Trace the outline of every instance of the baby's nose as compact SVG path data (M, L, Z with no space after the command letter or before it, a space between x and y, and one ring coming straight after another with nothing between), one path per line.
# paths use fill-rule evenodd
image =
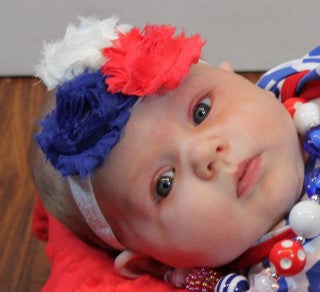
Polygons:
M214 174L217 170L217 162L227 149L227 144L225 140L219 137L205 137L198 140L190 145L189 154L190 163L193 171L199 178L207 180L212 178Z

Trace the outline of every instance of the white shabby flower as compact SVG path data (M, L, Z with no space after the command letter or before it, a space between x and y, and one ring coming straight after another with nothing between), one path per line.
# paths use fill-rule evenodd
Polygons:
M49 91L53 89L58 85L70 80L79 75L86 69L98 70L106 61L105 57L101 53L101 48L112 46L112 40L117 39L117 30L124 33L130 30L132 26L128 24L120 25L116 26L119 19L116 15L101 21L93 17L84 18L79 16L80 24L78 27L71 24L67 27L66 33L63 39L55 42L44 43L42 54L42 58L40 64L36 66L36 76L42 79Z

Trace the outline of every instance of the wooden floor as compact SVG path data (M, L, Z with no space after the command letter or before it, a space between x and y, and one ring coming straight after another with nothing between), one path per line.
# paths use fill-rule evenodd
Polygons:
M31 218L36 190L30 174L28 159L28 153L30 146L34 124L44 101L45 87L34 78L0 78L0 85L0 229L0 249L1 253L0 262L0 291L39 291L49 273L49 266L44 251L44 243L37 240L31 235Z
M45 88L36 78L0 78L0 229L0 291L15 291L40 291L49 273L49 267L47 259L44 253L44 243L37 240L31 235L31 221L36 191L29 169L28 155L32 138L33 129L45 98ZM261 73L244 73L245 77L254 82L260 77Z

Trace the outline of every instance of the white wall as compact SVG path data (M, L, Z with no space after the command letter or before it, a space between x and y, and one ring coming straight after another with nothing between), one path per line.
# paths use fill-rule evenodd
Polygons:
M302 55L315 46L320 43L320 0L206 0L107 0L103 1L93 0L1 0L0 21L0 75L29 75L33 73L33 66L37 61L40 55L41 43L43 39L49 40L62 37L66 26L68 22L77 23L76 15L81 15L85 16L94 15L101 19L109 17L114 13L120 15L123 22L128 22L141 27L147 22L154 23L168 23L185 28L188 34L199 32L208 40L204 50L204 59L216 64L224 60L230 60L236 70L264 70L282 62Z

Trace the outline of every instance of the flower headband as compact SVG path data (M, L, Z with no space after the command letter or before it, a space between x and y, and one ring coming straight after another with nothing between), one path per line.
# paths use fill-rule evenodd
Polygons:
M199 61L202 47L205 43L198 34L187 38L184 33L175 36L176 29L169 25L147 25L141 30L128 25L117 25L118 18L112 17L102 21L92 18L80 18L79 28L70 24L63 39L57 42L45 44L41 62L36 69L36 75L41 78L49 90L55 89L56 108L42 120L42 131L34 137L36 141L50 162L63 176L78 175L82 177L89 175L107 159L110 151L119 141L121 133L129 118L131 110L139 98L149 95L176 89L188 72L191 66Z

